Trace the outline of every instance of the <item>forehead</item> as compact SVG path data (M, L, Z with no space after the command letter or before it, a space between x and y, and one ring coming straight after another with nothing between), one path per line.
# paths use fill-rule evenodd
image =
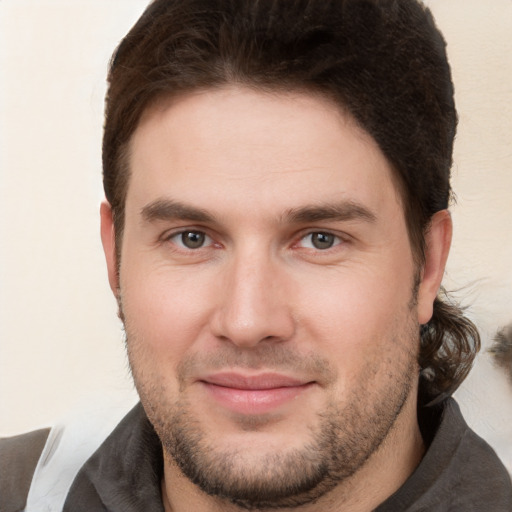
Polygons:
M381 206L387 202L396 204L398 200L391 167L374 140L344 111L328 99L307 93L262 92L240 87L227 87L220 89L194 92L157 103L147 110L132 138L130 149L130 181L127 197L127 212L130 206L140 207L159 196L201 204L203 208L221 210L229 205L252 210L279 213L279 209L299 207L304 202L330 202L346 199Z

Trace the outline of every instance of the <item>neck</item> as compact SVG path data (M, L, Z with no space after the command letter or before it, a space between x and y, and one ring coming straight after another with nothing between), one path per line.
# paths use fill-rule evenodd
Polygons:
M352 512L368 512L373 510L401 487L416 468L422 459L425 449L417 418L417 390L413 390L389 434L379 448L353 476L342 482L334 489L313 503L299 507L302 512L338 512L344 510ZM162 495L165 512L185 512L191 510L199 512L240 512L245 510L219 498L207 495L183 475L172 459L164 455L164 478L162 482ZM284 512L295 509L280 509Z

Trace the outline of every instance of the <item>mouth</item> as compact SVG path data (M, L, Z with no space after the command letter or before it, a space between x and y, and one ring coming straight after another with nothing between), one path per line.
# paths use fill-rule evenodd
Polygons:
M315 385L315 381L306 381L275 373L268 373L250 376L230 372L212 375L200 380L209 395L217 404L234 412L241 414L255 415L273 412L295 400Z

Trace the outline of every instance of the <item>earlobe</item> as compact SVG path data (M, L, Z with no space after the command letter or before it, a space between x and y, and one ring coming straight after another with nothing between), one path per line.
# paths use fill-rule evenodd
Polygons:
M119 282L115 238L115 233L112 209L110 205L107 201L103 201L100 206L101 228L101 238L106 261L110 286L115 296L118 297Z
M452 235L452 222L449 210L441 210L433 215L429 228L425 236L425 260L418 292L418 320L420 324L426 324L431 319L433 312L433 304L440 288L450 248Z

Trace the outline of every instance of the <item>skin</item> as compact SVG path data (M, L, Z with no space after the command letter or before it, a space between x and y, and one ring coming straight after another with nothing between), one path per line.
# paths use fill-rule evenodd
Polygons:
M224 511L248 509L319 510L371 511L401 486L420 461L424 449L416 417L418 330L432 316L432 305L441 281L451 239L451 220L447 211L436 213L427 235L426 263L422 269L415 268L402 207L389 163L371 137L346 114L327 100L303 93L265 93L235 86L186 94L157 104L145 113L131 141L131 174L126 201L126 218L118 274L111 208L106 202L101 207L102 235L111 286L118 300L125 325L130 364L142 403L163 442L165 471L161 490L166 511ZM328 475L292 497L278 494L258 504L226 488L225 482L238 489L258 485L267 490L282 482L296 481L326 461ZM223 482L224 489L214 495L183 468L192 457L208 479ZM177 448L176 436L190 449L186 453Z

